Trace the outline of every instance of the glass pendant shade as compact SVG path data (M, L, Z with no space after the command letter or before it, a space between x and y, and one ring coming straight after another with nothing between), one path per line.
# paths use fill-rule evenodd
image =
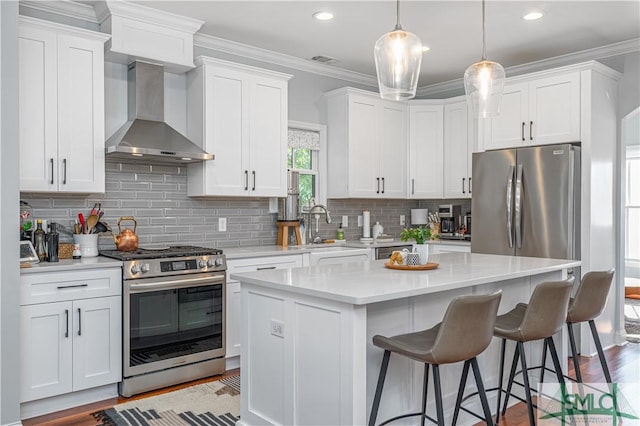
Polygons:
M393 31L385 34L377 40L374 49L374 55L380 94L383 99L396 100L405 100L415 97L423 53L421 40L414 34L402 29L398 24Z
M499 64L485 59L468 67L464 75L464 83L467 102L475 117L485 118L495 116L499 114L500 106L505 80L505 72L503 67Z

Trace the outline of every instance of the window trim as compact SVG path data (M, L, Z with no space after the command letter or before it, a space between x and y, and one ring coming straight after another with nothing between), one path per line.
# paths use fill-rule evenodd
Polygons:
M320 136L320 149L317 155L318 159L318 163L316 179L317 188L316 199L316 203L326 205L327 183L327 125L321 124L289 120L288 123L288 128L292 128L311 131L318 132Z

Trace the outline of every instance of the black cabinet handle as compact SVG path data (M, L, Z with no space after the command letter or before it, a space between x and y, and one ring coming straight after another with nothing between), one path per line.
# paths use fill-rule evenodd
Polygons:
M381 193L384 194L385 190L385 178L383 177L381 178L382 182L382 189Z
M415 179L412 179L412 189L411 191L412 195L415 194Z
M462 180L462 192L463 194L467 193L465 191L465 182L466 178L463 177Z
M534 140L533 139L532 133L533 121L530 121L530 140Z
M63 184L66 184L67 182L67 158L63 159Z
M256 172L254 171L252 171L253 182L252 191L255 191L256 187Z
M57 286L57 289L76 288L85 287L88 287L88 285L89 284L85 283L84 284L70 285Z
M50 184L54 184L54 159L52 158L50 159L51 175Z
M70 337L69 336L69 310L67 309L65 309L66 324L65 337L66 338Z
M270 266L266 267L257 267L256 270L267 270L276 269L276 266Z
M525 124L526 126L525 122L522 122L521 137L523 142L524 140L525 142L525 133L524 135L525 129Z
M246 170L244 171L245 177L245 185L244 189L245 191L248 190L248 179L249 181L248 175L248 171Z
M472 179L470 176L468 179L468 191L470 195L472 192Z
M77 309L78 313L78 336L81 336L81 309L79 308Z
M380 191L380 178L378 177L376 178L377 182L377 189L376 193L378 193L379 195Z

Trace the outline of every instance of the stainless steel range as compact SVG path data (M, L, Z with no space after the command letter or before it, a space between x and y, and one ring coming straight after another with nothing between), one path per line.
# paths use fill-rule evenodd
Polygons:
M160 249L140 249L134 252L100 251L100 255L123 260L123 380L119 386L120 394L127 397L139 393L218 374L225 373L225 324L226 260L221 250L189 246L173 246Z

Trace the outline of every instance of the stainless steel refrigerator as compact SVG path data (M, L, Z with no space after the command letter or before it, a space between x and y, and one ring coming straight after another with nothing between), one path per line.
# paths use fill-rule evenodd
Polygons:
M580 178L581 172L580 147L569 144L564 144L491 151L473 154L472 173L472 201L473 235L471 243L471 252L478 253L568 259L580 259Z

